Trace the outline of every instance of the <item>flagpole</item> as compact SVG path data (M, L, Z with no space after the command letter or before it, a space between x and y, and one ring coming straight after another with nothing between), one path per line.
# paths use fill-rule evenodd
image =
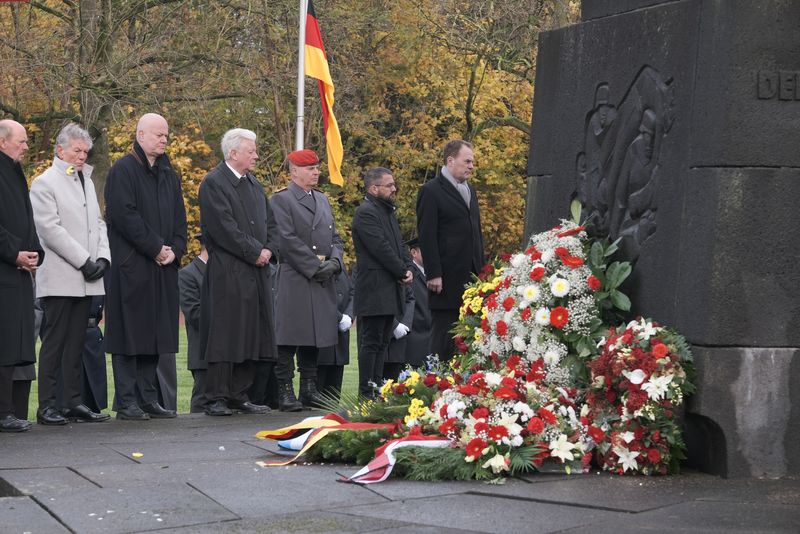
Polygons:
M306 0L300 0L298 54L298 77L296 130L295 149L300 150L304 148L304 108L305 68L304 64L305 56L305 43L307 8Z

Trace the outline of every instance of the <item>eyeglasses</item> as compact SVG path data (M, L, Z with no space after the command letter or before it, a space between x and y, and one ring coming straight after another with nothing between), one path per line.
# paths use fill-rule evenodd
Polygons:
M385 184L374 184L375 186L380 187L394 188L397 189L395 181L391 183Z

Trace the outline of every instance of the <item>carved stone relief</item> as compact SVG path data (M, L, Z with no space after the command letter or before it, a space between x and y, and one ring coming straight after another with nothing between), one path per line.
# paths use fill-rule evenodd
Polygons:
M646 65L638 74L617 107L609 101L610 88L608 83L602 82L596 87L593 108L587 113L584 140L584 150L577 155L576 165L578 196L584 207L584 216L591 219L590 232L597 236L608 236L613 240L621 237L620 246L625 258L632 261L638 258L643 243L656 232L656 224L658 172L662 142L674 123L674 89L671 78L665 80L661 73Z

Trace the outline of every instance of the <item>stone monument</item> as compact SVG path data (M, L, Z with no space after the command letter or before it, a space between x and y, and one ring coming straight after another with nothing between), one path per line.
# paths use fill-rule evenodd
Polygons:
M541 34L538 56L527 196L526 236L551 227L568 214L571 199L580 198L594 233L620 240L622 258L635 262L634 272L625 289L635 304L631 314L647 316L684 334L692 345L697 369L697 394L687 402L686 423L690 465L728 477L775 477L800 474L800 214L800 77L800 2L792 0L583 0L581 24Z

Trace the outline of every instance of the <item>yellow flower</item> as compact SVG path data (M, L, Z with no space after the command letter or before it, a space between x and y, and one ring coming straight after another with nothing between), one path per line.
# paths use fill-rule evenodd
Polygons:
M405 383L406 386L410 388L410 387L415 385L419 382L420 378L420 376L418 372L414 371L412 371L409 376L404 383Z
M485 293L488 292L493 291L496 289L497 285L496 283L488 283L488 282L482 284L480 290Z
M473 314L477 314L481 309L483 303L483 299L480 297L476 297L471 300L471 301L469 306Z
M386 382L385 382L380 391L382 396L386 397L391 391L393 386L394 381L390 379Z
M474 331L474 339L477 343L478 342L482 339L482 335L483 333L481 329L480 328L476 328Z

